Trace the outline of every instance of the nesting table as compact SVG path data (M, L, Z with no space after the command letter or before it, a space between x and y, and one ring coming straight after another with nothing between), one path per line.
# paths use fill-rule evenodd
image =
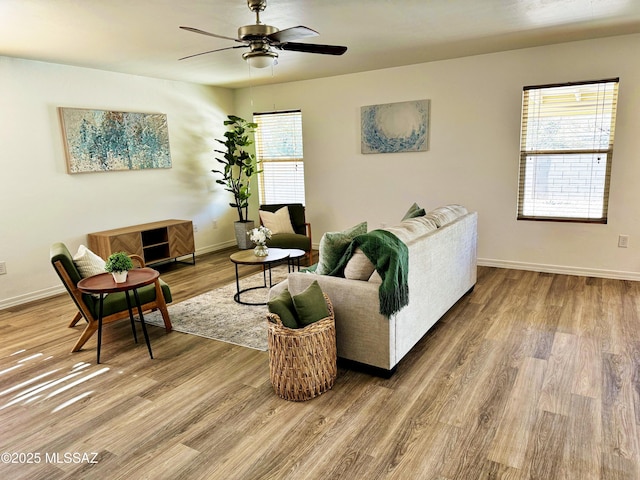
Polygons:
M245 305L266 305L266 302L246 302L241 300L241 294L256 289L271 287L273 286L272 279L271 267L276 264L287 262L289 272L295 269L296 264L299 271L300 267L300 260L305 254L304 250L293 249L269 248L269 254L264 257L259 257L255 255L252 249L235 252L230 257L231 262L235 264L236 290L234 297L235 302ZM240 285L238 265L262 266L263 272L263 285L241 289ZM269 278L269 281L267 285L267 273Z

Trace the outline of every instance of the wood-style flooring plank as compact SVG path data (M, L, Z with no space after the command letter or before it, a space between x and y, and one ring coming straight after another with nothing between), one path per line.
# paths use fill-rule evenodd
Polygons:
M574 335L563 333L555 333L554 340L550 355L548 359L543 383L539 401L538 408L546 412L556 413L562 415L568 415L570 408L571 395L574 382L577 358L578 338Z
M488 459L518 469L522 468L530 439L533 433L533 429L536 423L539 411L537 405L544 379L546 368L546 361L527 356L523 361L518 373L511 395L503 413L502 418L489 452Z

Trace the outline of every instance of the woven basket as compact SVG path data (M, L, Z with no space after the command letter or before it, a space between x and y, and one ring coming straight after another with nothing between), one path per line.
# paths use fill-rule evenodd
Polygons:
M270 313L267 316L270 377L274 389L277 395L284 399L294 401L303 401L311 399L332 388L337 374L337 358L335 324L332 304L325 293L325 299L329 312L328 317L303 328L297 329L291 329L284 326L278 315Z

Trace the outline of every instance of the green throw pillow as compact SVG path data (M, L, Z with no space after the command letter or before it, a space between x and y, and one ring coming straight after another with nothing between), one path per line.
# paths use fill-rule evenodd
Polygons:
M291 328L298 328L299 326L294 304L289 291L286 289L268 302L268 309L270 313L278 314L284 326Z
M426 215L426 211L418 206L417 203L414 203L405 214L402 219L402 221L418 217Z
M363 222L355 226L341 232L327 232L322 237L319 246L319 259L316 274L326 275L333 271L351 242L356 236L367 233L367 222Z
M321 288L316 279L309 287L299 294L292 297L299 320L301 326L306 326L323 319L329 317L329 311Z

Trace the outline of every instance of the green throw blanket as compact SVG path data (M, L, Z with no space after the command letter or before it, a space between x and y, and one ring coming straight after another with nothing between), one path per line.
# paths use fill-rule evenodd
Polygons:
M390 232L383 230L375 230L355 237L340 260L337 266L329 275L336 276L344 276L344 269L358 246L374 265L382 280L379 290L380 313L388 317L397 312L409 303L408 276L408 248L400 239Z

